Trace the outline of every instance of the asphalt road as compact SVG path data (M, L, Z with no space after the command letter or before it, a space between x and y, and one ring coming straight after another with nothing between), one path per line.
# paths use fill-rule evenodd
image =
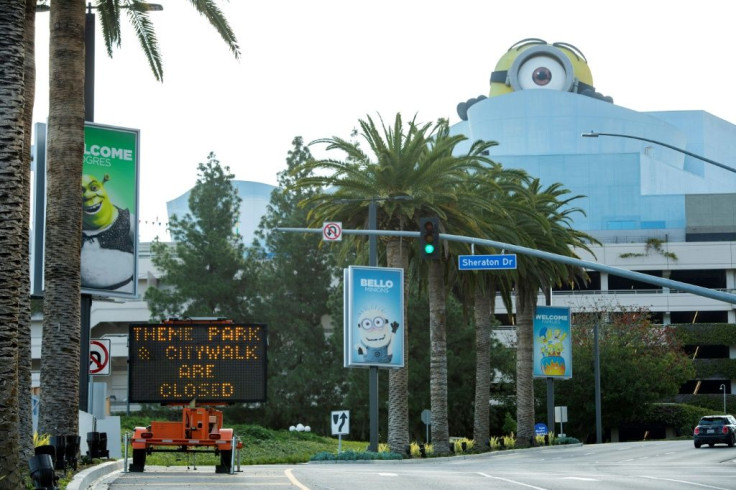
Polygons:
M215 474L213 466L193 468L147 466L145 473L113 473L93 486L94 490L170 490L174 488L195 488L207 490L235 488L262 489L286 488L372 490L376 489L427 490L454 488L471 489L488 489L586 490L655 489L736 489L736 449L723 446L694 448L691 441L653 441L645 442L576 446L562 446L498 452L478 455L395 462L242 466L242 471L233 475Z

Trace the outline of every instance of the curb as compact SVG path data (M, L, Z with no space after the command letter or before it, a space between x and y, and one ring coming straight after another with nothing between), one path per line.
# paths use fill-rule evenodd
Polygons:
M117 471L122 470L123 466L123 459L114 461L106 462L84 470L76 474L67 486L67 490L88 490L94 482L111 473Z

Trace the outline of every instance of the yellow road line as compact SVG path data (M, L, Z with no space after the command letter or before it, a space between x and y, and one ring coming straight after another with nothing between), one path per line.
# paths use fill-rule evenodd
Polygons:
M286 476L293 485L297 487L301 490L310 490L309 488L302 484L293 476L292 471L291 469L288 469L284 471Z

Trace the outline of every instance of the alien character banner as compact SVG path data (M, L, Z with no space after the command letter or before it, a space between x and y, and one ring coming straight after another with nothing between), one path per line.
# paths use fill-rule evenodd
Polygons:
M391 368L399 368L404 366L404 275L402 269L390 268L349 266L344 272L344 327L345 349L345 367L360 367L373 366Z
M538 306L535 311L533 323L534 342L533 347L533 377L568 379L572 377L572 354L570 308L562 307Z
M138 166L139 131L90 123L85 124L85 148L81 187L83 199L83 222L81 256L81 286L84 293L100 295L134 297L137 292L137 244Z

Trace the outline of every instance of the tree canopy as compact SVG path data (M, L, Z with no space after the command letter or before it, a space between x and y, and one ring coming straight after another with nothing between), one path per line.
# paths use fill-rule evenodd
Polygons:
M649 313L646 309L619 307L596 310L590 309L573 315L572 334L573 358L573 378L556 384L556 404L569 406L566 430L583 440L595 435L594 360L594 326L598 322L599 338L602 420L604 430L618 427L620 423L641 421L646 412L648 404L676 394L683 383L695 376L694 368L671 328L652 324Z
M184 216L171 216L169 228L174 244L163 243L157 240L151 244L152 260L155 267L161 271L160 286L149 287L145 294L153 318L161 320L171 317L222 316L237 320L243 320L247 313L245 248L237 229L241 200L232 184L233 175L229 173L229 167L221 166L214 153L210 153L207 162L198 164L199 177L189 196L189 213Z

